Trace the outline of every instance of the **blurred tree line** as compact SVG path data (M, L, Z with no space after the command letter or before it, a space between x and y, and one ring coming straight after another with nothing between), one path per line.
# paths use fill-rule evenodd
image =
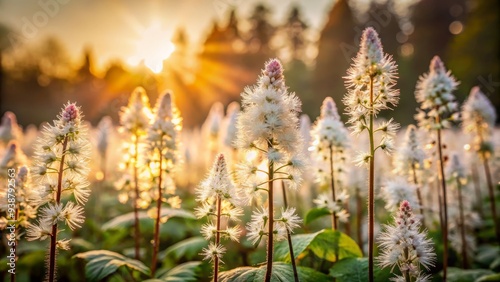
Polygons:
M164 71L158 76L142 65L135 68L127 68L119 61L111 62L105 71L97 76L94 67L94 56L90 47L84 49L78 68L71 64L63 46L54 38L48 38L33 49L18 48L9 37L9 28L0 27L0 111L13 110L22 124L37 123L50 118L66 100L76 100L83 106L87 119L94 123L104 115L110 115L117 121L118 110L125 104L132 89L139 85L147 89L153 104L159 92L167 88L173 89L187 127L201 124L212 103L220 101L224 104L237 100L244 87L254 83L265 61L278 55L285 63L287 85L303 100L303 111L313 119L318 115L321 102L326 96L332 96L342 112L343 106L341 100L345 92L343 77L357 51L362 30L367 26L372 26L380 33L385 51L394 57L400 68L398 86L401 92L400 104L392 115L403 124L412 122L416 106L413 92L418 76L427 71L429 62L434 55L440 55L461 83L457 95L462 102L472 86L479 85L494 103L498 112L500 108L499 45L499 2L486 0L420 0L404 11L396 4L396 0L372 1L369 7L361 11L346 0L339 0L333 2L321 31L312 31L297 5L290 7L286 17L277 25L270 20L272 12L265 4L258 4L248 18L240 17L237 10L232 10L224 22L214 21L202 45L194 57L188 50L191 44L183 29L179 29L173 39L177 49L164 63Z

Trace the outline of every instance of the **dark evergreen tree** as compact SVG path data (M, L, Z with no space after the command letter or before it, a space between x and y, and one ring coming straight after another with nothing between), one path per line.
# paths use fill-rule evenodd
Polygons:
M335 3L328 16L328 20L322 31L318 44L318 55L316 59L316 66L312 78L315 95L313 109L310 114L313 116L318 116L321 102L325 97L329 96L333 97L339 107L339 111L343 112L343 104L340 102L345 92L344 82L342 77L345 76L351 62L351 58L355 56L358 49L359 39L362 33L356 34L355 29L355 22L352 11L348 4L347 0L340 0Z

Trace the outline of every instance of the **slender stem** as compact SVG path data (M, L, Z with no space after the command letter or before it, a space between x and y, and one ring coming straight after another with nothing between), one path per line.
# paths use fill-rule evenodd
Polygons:
M461 247L461 252L462 258L463 268L466 269L468 268L467 253L467 243L465 239L465 226L464 211L462 195L462 187L458 178L457 179L457 186L458 196L459 208L460 224L461 228L460 228L462 244Z
M268 218L268 233L267 256L267 267L265 277L265 282L270 282L271 280L273 260L273 247L274 249L273 240L274 240L273 236L274 231L273 227L274 223L273 202L273 187L274 167L274 163L270 160L268 167L268 207L269 211ZM268 150L273 148L273 139L268 140Z
M345 224L345 231L348 236L351 237L351 224L350 219L348 219ZM345 204L345 209L350 215L350 201L351 200L347 199L344 204Z
M50 244L49 259L49 266L48 281L51 282L55 281L56 259L57 251L56 247L57 241L57 232L58 230L57 225L57 221L52 227L51 240ZM64 162L66 154L66 150L68 143L68 137L66 136L63 142L62 154L60 162L58 176L58 180L55 200L57 205L59 205L61 196L63 174Z
M492 179L488 162L488 157L485 151L483 149L481 152L482 159L487 181L489 194L491 211L494 224L497 238L497 240L500 240L500 225L497 219L496 206L495 201L494 188ZM477 120L478 135L481 146L482 147L484 140L482 135L481 126L481 122Z
M411 166L412 169L413 181L416 186L416 191L419 203L418 202L420 211L422 226L425 227L425 218L423 210L423 202L421 194L420 188L417 177L415 165L413 162Z
M374 113L372 109L370 112L369 130L370 146L370 150L371 158L370 156L369 179L369 184L368 207L369 224L368 229L368 245L369 267L369 281L372 282L374 281L374 269L373 260L374 238L374 163L375 151L373 131L374 117ZM371 76L370 81L370 104L373 108L373 79Z
M217 216L216 229L217 229L215 241L216 246L219 246L220 242L220 235L221 217L221 197L217 195ZM219 261L218 255L217 257L216 255L214 262L214 274L213 281L216 282L218 281Z
M158 188L157 192L158 194L157 203L156 218L154 231L153 252L153 257L152 259L151 272L153 278L156 271L157 258L160 242L159 238L160 230L161 204L162 205L162 168L163 156L162 151L163 141L160 137L159 154L159 161L158 184Z
M134 247L135 253L135 259L138 260L140 259L139 247L140 247L139 243L140 235L140 228L138 212L139 189L138 180L138 168L137 164L138 160L138 155L139 135L135 133L134 147L135 151L134 152L134 161L133 165L134 165L133 169L134 185L135 196L133 205L134 209L134 228L135 232L134 239L135 243Z
M484 214L482 204L483 198L482 196L480 183L477 168L475 164L474 163L471 167L472 179L476 196L477 198L477 202L476 204L478 212L481 218L484 218Z
M434 186L435 184L434 188L437 188L438 194L437 192L438 197L438 201L439 217L439 221L442 234L444 233L443 230L443 217L442 198L442 191L440 188L439 179L436 179L436 183L435 181Z
M405 282L411 282L410 270L409 272L409 270L405 270L403 271L403 275L405 278ZM409 251L407 246L406 248L405 246L404 251L405 260L408 261Z
M439 127L437 130L437 141L439 161L439 175L441 183L442 192L443 200L442 198L443 212L443 220L442 224L443 234L443 279L445 282L447 278L448 254L448 224L447 201L447 193L444 169L444 160L442 151L441 130ZM439 126L440 122L440 117L438 114L436 117L436 122Z
M363 252L363 244L362 231L362 227L361 222L363 214L363 209L362 200L359 187L356 187L356 202L357 218L356 222L357 224L357 237L358 243L362 252Z
M295 282L299 282L298 274L296 265L294 253L293 248L292 240L290 232L287 227L286 232L287 230L287 238L290 255L292 265L294 276L294 280ZM286 192L285 185L284 181L282 181L282 189L284 204L285 209L287 209L288 208Z
M330 185L332 193L332 199L333 203L336 203L335 185L334 174L333 155L333 149L331 144L329 147L329 154L330 174ZM336 212L332 210L332 219L331 217L332 223L332 228L337 231L337 223Z

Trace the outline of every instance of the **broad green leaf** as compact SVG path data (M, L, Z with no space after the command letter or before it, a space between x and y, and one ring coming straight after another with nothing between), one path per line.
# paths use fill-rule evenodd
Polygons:
M355 282L368 281L368 258L347 258L337 261L330 270L330 275L336 278L336 282ZM390 278L395 275L392 275L389 268L381 269L375 266L374 271L374 275L375 281L390 281Z
M92 243L81 238L75 238L70 241L72 246L76 246L86 250L91 250L95 248L93 243Z
M494 281L500 281L500 273L495 273L497 274L493 274L482 276L479 278L475 280L475 282L479 282Z
M479 263L484 267L489 267L496 258L500 257L500 247L496 246L488 245L483 245L478 248L478 251L475 260Z
M331 215L331 213L329 209L327 208L312 208L312 209L308 211L304 219L304 224L306 224L306 225L317 219L327 215Z
M238 282L242 281L249 282L259 282L264 281L266 270L266 265L258 267L242 267L223 272L219 275L219 282ZM291 265L279 262L274 262L271 279L272 282L283 282L294 281L293 270ZM298 267L297 270L300 282L312 282L327 281L332 280L327 275L306 267Z
M129 268L140 272L146 275L150 275L150 269L141 262L124 256L118 253L113 252L105 250L95 250L74 255L73 257L80 258L89 261L85 267L86 278L91 281L98 281L116 272L119 267L124 266Z
M171 269L160 277L163 281L174 282L194 282L198 280L198 276L197 273L202 262L198 261L186 262L188 263L181 264Z
M194 259L200 253L202 249L208 246L207 240L202 237L196 236L198 237L192 237L179 242L171 246L164 251L160 254L160 258L165 258L171 257L176 260L184 257L190 260Z
M315 233L292 235L292 243L294 251L294 254L296 258L303 254L309 250L319 257L333 262L336 260L335 253L338 252L339 259L351 257L361 257L362 253L357 243L348 236L341 232L328 229L324 229ZM289 262L290 258L288 244L285 240L277 244L275 248L275 258L278 260Z
M483 276L494 274L494 272L490 270L484 269L474 269L466 270L458 268L450 267L449 269L448 267L447 281L450 282L463 282L474 281L479 278Z
M113 219L107 222L102 226L102 230L105 231L109 229L113 229L124 228L132 226L134 222L134 213L132 212L130 213L124 214ZM170 218L177 217L189 219L195 219L195 216L191 212L181 209L161 208L161 217L168 217ZM146 211L139 211L138 216L140 221L149 221L153 222L153 219L149 217Z

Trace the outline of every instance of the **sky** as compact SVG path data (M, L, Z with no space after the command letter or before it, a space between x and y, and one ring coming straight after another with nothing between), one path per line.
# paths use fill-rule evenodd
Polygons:
M66 49L73 60L81 60L82 51L86 46L90 46L98 59L99 66L116 59L126 61L137 55L139 46L148 30L154 29L160 31L161 36L172 37L178 27L183 27L190 42L201 42L212 26L214 19L222 23L227 19L229 10L233 7L237 7L237 16L244 18L248 17L257 3L264 3L272 10L272 21L276 23L281 22L286 18L291 8L295 4L300 6L304 19L313 29L320 30L325 22L327 14L335 0L287 0L273 1L251 0L97 0L0 0L0 23L8 26L11 31L7 39L11 46L21 43L33 46L42 39L51 36L57 37Z

